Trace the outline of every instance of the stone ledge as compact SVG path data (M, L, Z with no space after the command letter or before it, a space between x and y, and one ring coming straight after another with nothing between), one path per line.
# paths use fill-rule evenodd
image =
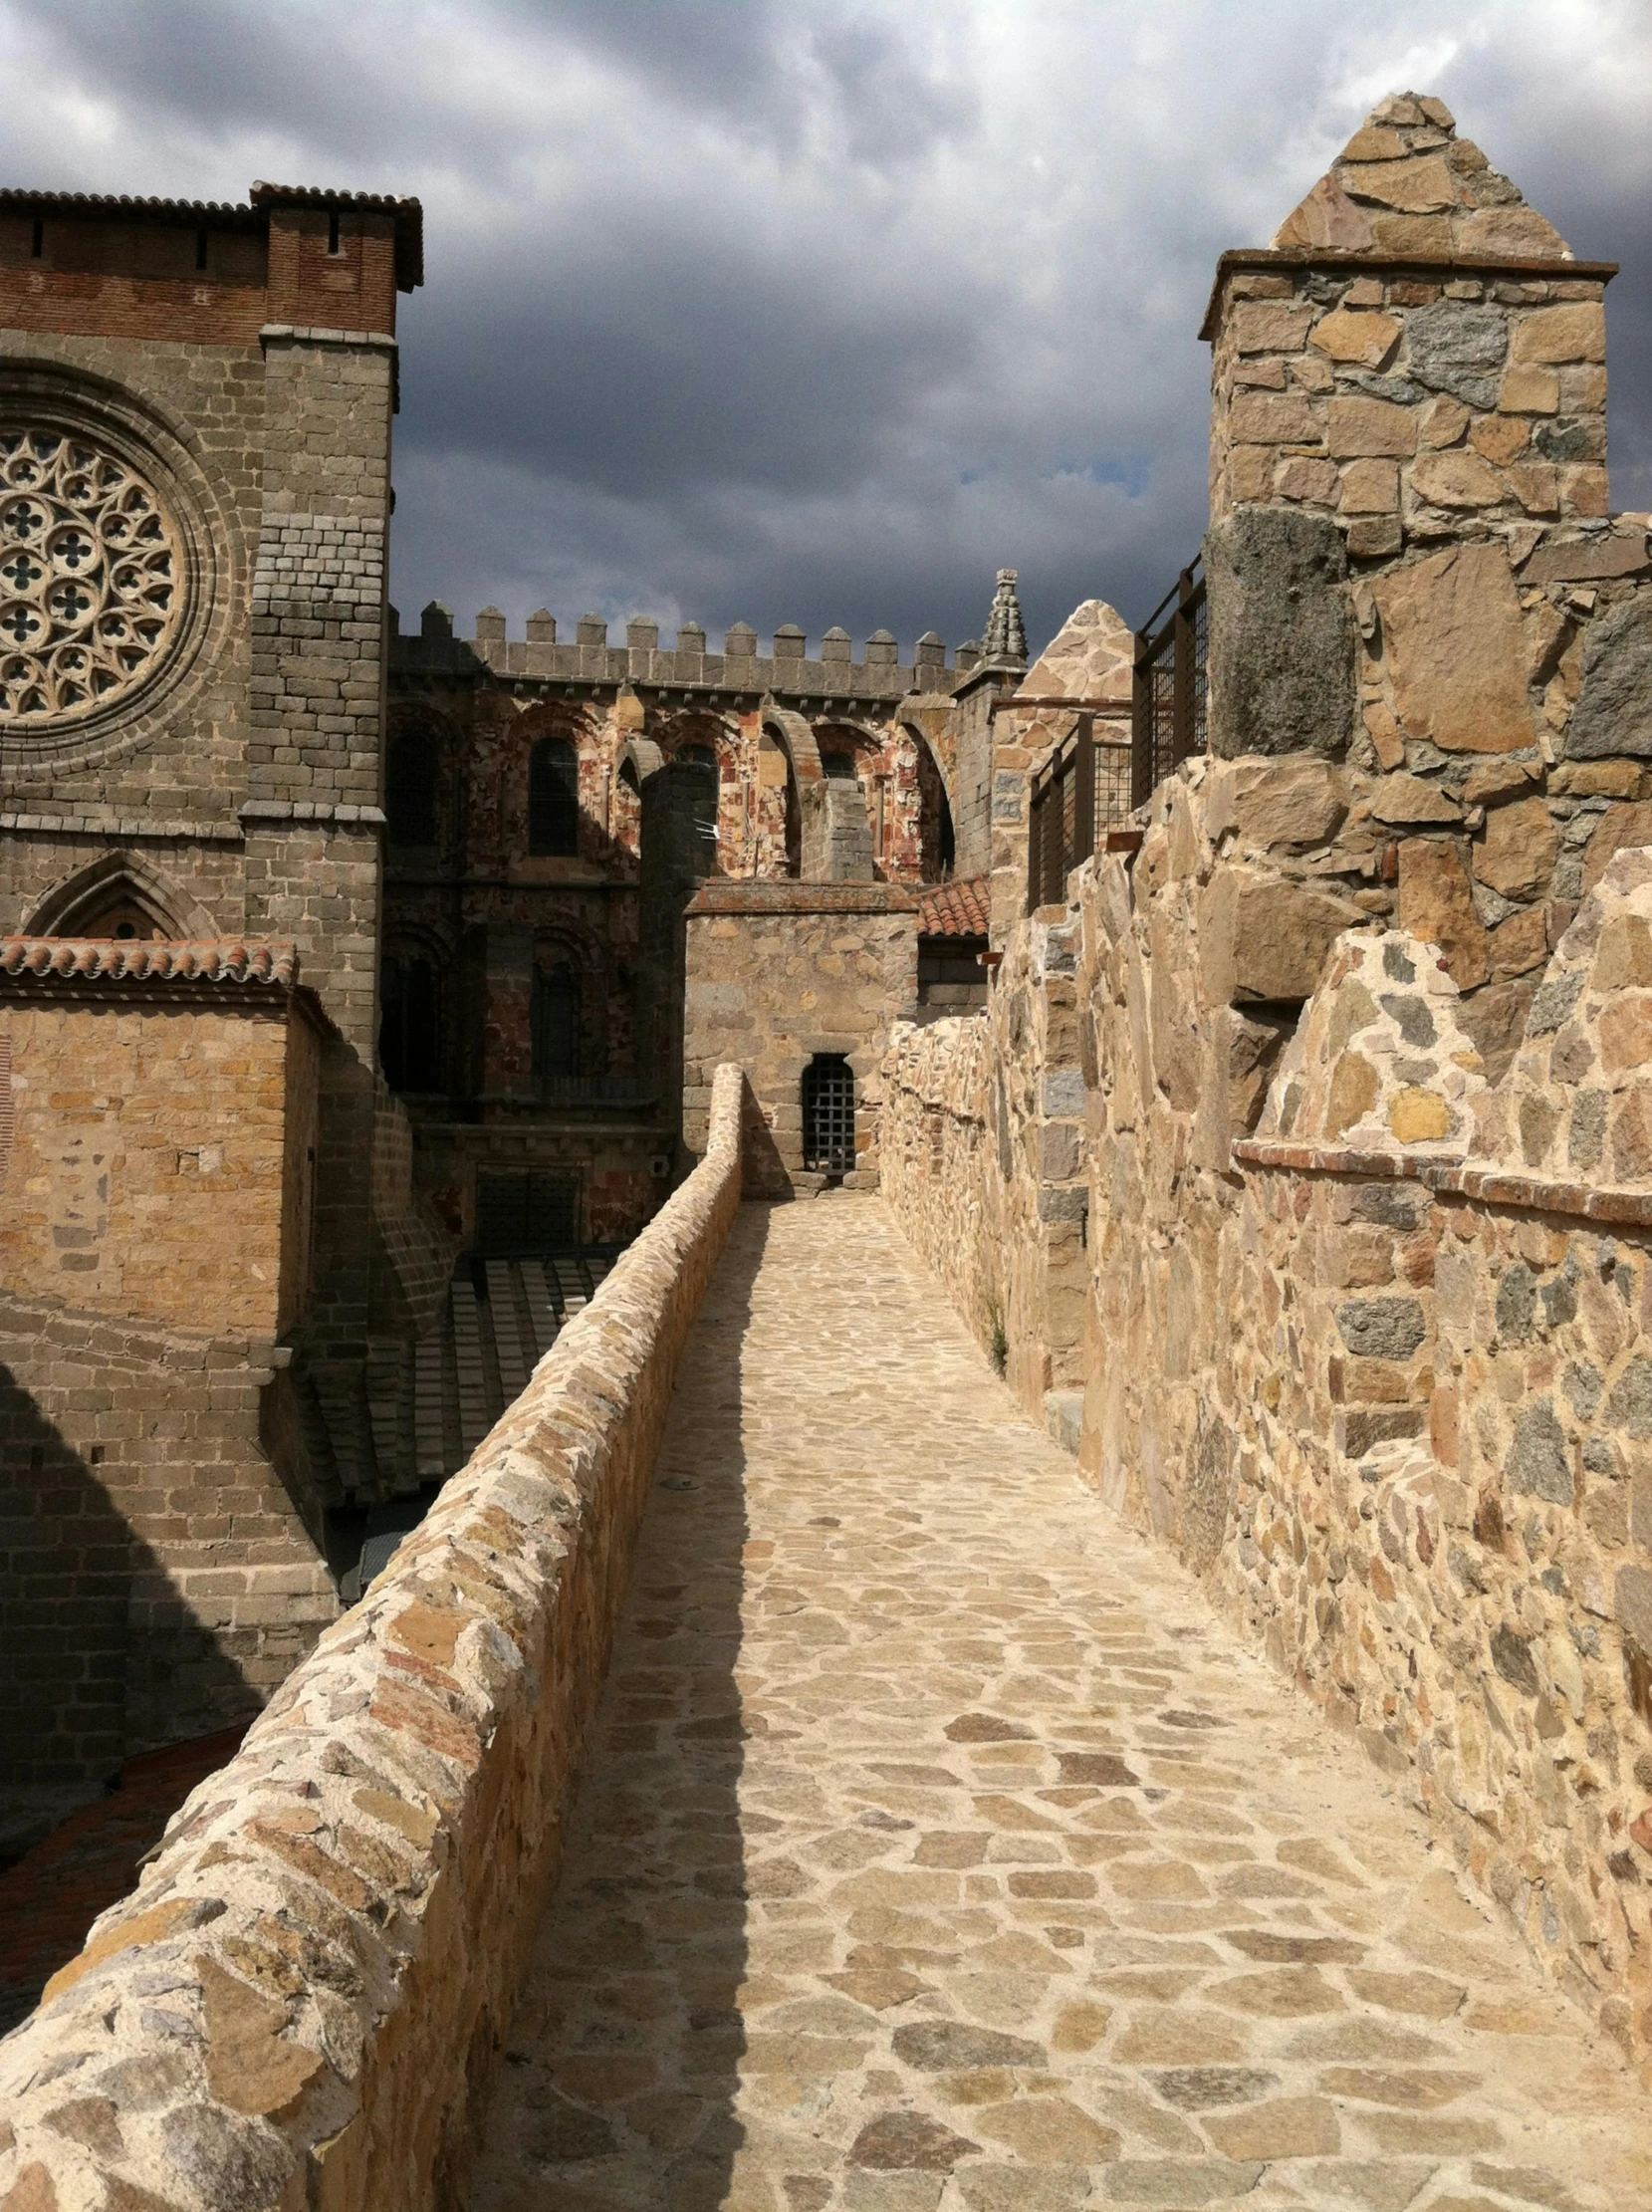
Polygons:
M297 801L248 800L237 810L240 822L336 822L344 826L377 828L386 827L385 813L379 807Z
M691 916L710 914L917 913L924 894L919 888L884 882L808 882L789 879L715 879L704 882L685 911Z
M1198 338L1208 343L1214 338L1218 308L1230 276L1241 272L1331 271L1369 274L1374 271L1417 271L1438 279L1460 273L1483 277L1543 279L1551 281L1592 281L1604 285L1619 273L1616 261L1584 261L1556 256L1525 258L1466 255L1435 256L1307 247L1233 249L1221 254Z
M64 2206L138 2199L132 2183L168 2193L182 2145L201 2200L269 2210L299 2202L407 2212L443 2201L492 2083L525 1953L556 1870L562 1809L600 1685L679 1352L739 1203L743 1077L727 1066L715 1078L709 1153L559 1338L523 1393L357 1606L330 1630L252 1728L240 1753L188 1799L133 1894L111 1910L0 2055L0 2201ZM78 2140L52 2126L73 2070L74 2091L107 2097L115 2126ZM148 2004L161 1974L165 2007Z
M1299 1172L1374 1179L1413 1179L1436 1191L1466 1196L1487 1204L1512 1206L1598 1222L1652 1227L1652 1191L1620 1186L1593 1185L1523 1173L1493 1163L1443 1159L1414 1152L1361 1150L1339 1145L1305 1145L1266 1139L1247 1139L1234 1142L1231 1155L1237 1162L1267 1172Z
M72 813L58 814L16 810L0 811L0 829L32 834L113 836L127 840L163 841L171 840L238 843L243 835L236 825L124 816L109 809L94 808Z
M267 324L259 332L260 343L266 346L280 342L375 350L396 354L399 343L392 334L378 332L361 332L326 327L296 326L285 324Z

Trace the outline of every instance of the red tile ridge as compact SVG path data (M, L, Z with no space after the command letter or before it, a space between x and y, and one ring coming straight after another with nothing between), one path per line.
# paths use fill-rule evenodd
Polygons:
M923 894L919 910L919 935L929 937L964 937L987 936L990 926L990 879L985 873L971 878L950 880L927 889Z
M288 939L156 940L11 936L0 939L0 977L123 982L182 981L261 984L291 989L298 981L299 964L296 946Z

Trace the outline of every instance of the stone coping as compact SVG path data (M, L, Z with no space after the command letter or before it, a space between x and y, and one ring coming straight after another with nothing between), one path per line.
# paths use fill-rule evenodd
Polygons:
M712 879L703 883L686 910L689 917L711 914L919 912L924 896L923 887L884 882L809 882L792 879Z
M1406 1151L1365 1150L1334 1144L1300 1144L1275 1139L1245 1139L1231 1145L1234 1159L1263 1171L1315 1173L1365 1178L1413 1179L1436 1191L1461 1195L1489 1204L1506 1205L1600 1222L1652 1227L1652 1191L1609 1185L1593 1185L1523 1173L1492 1163Z
M1208 343L1214 339L1223 293L1229 277L1240 272L1330 271L1340 272L1411 271L1443 281L1457 275L1608 283L1620 270L1616 261L1586 261L1560 257L1435 256L1307 247L1231 249L1221 253L1198 337Z
M739 1203L744 1077L728 1066L715 1074L707 1155L563 1332L527 1387L355 1607L333 1626L252 1727L239 1754L187 1799L135 1892L98 1920L82 1953L49 1983L40 2009L0 2047L0 2204L40 2212L170 2205L406 2212L454 2202L509 2025L517 1980L557 1867L562 1812L598 1694L680 1351Z
M369 349L394 353L398 352L398 343L393 335L381 332L355 331L327 327L268 324L261 328L259 335L263 344L287 342L327 347Z
M387 819L383 810L374 805L343 804L324 802L249 799L237 810L240 822L333 822L352 827L385 828Z

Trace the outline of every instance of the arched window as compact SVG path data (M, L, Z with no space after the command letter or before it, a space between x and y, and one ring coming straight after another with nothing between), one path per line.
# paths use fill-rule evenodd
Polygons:
M578 762L574 745L565 738L547 737L534 744L529 763L529 853L535 856L577 856L579 847Z
M434 1093L442 1089L437 975L433 964L425 955L391 955L385 958L381 969L379 1056L384 1079L393 1092Z
M75 874L40 903L26 924L26 934L99 939L176 940L220 934L211 916L198 906L191 906L136 857L119 852L107 854Z
M432 739L425 732L414 730L397 735L390 741L386 765L385 806L388 844L393 847L429 847L437 844L436 750Z
M551 967L535 967L531 1013L531 1070L536 1083L579 1074L580 985L577 973L567 962Z
M920 873L923 880L931 883L952 875L956 862L956 842L952 815L943 776L927 745L919 741L916 746L919 819Z
M75 934L93 939L145 940L165 938L170 932L157 925L149 911L132 895L116 892L105 906L79 919Z
M719 771L715 750L709 744L693 743L681 747L674 756L676 762L693 772L694 782L690 804L692 816L701 838L712 846L716 842L720 792Z

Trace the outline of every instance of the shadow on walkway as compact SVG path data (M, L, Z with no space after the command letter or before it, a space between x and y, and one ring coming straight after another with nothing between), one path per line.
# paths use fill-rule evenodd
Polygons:
M737 1680L746 1522L740 1361L754 1280L769 1236L769 1207L744 1205L686 1348L582 1786L571 1814L560 1882L535 1944L467 2200L481 2212L641 2212L642 2207L699 2212L724 2204L743 2131L733 2108L745 2039L738 1999L747 1969L747 1893L739 1800L744 1734Z

